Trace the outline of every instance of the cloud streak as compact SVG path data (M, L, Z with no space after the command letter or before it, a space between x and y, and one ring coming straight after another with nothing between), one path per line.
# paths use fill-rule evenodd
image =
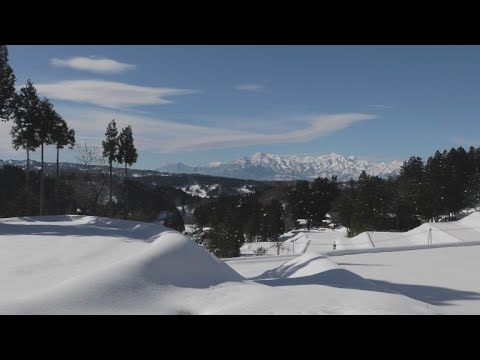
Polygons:
M10 156L16 153L12 146L12 139L10 133L13 123L12 121L6 122L4 122L0 121L0 159L6 160L5 159L6 156Z
M143 105L158 105L172 103L167 97L196 93L196 90L172 88L151 87L131 85L126 83L100 80L67 80L53 83L39 84L35 85L39 93L53 99L63 100L81 103L85 103L115 109L126 109Z
M263 92L265 91L265 87L264 86L260 84L251 83L249 84L240 84L236 86L235 85L235 90L251 92Z
M112 118L116 119L118 128L131 124L133 129L136 143L139 149L155 153L168 154L200 150L233 148L251 145L285 143L300 143L309 141L322 136L327 136L359 122L376 118L376 115L349 113L345 114L323 115L310 118L308 122L304 123L302 128L276 133L258 133L251 131L232 130L225 128L203 126L180 123L167 120L123 113L113 113L108 111L76 109L76 110L59 111L77 132L78 139L97 139L97 145L100 144L107 124Z
M448 139L457 146L471 146L478 147L480 143L480 138L467 138L459 136Z
M54 58L50 59L50 65L57 67L65 67L70 68L75 70L86 71L95 73L108 74L116 74L125 72L129 70L134 70L136 67L136 65L119 62L115 60L106 58L80 57L72 57L66 59Z
M394 107L391 105L375 104L377 105L371 105L371 107L378 109L390 109Z

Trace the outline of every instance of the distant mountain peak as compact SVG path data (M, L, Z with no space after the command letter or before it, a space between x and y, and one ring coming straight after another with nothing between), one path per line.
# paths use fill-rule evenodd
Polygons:
M381 162L377 163L359 159L352 155L347 157L333 152L325 155L281 155L258 152L250 156L242 157L241 159L225 162L212 162L205 166L192 167L179 163L160 167L157 171L176 173L197 173L216 176L261 180L278 180L313 179L319 177L326 177L337 176L339 181L345 181L351 178L357 179L363 170L372 175L383 177L397 175L403 161Z

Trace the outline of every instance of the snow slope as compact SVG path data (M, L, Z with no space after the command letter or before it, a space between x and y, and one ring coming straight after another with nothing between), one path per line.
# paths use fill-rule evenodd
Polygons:
M405 249L400 251L386 247L383 252L372 252L376 249L363 249L362 253L351 254L331 253L327 256L311 253L300 256L262 256L227 260L227 264L247 278L254 279L263 283L281 284L285 287L312 284L331 287L328 293L320 295L321 287L312 287L310 296L337 297L335 289L363 290L371 295L370 306L377 300L378 292L385 294L398 294L421 303L413 303L430 311L442 314L480 314L480 283L477 278L480 271L480 245L457 244L457 246ZM345 297L353 296L357 302L365 301L362 296L364 292L350 291L342 297L338 296L342 309L352 308ZM385 301L400 301L398 297L393 299L386 297ZM401 309L406 305L396 304L394 308ZM356 309L361 313L372 313L370 311ZM411 307L406 313L411 313Z
M1 301L0 312L55 313L84 312L136 312L135 303L141 311L149 310L157 295L164 291L163 287L205 288L228 281L241 281L242 277L232 270L221 261L203 250L193 242L181 234L158 225L127 221L78 216L66 216L46 218L0 219L0 293L4 294ZM161 311L169 309L167 308L160 307Z
M423 247L431 245L447 245L476 243L480 243L480 212L475 212L458 221L446 222L426 223L421 225L416 228L406 232L380 232L370 231L361 233L352 238L347 238L345 231L333 231L325 228L323 232L308 231L304 231L295 237L296 248L295 253L324 252L322 253L333 251L333 244L336 243L336 251L391 248L406 247ZM285 241L284 246L287 250L282 254L292 254L292 250L288 245L294 238ZM274 252L269 252L269 254L274 254Z
M426 304L380 288L359 276L340 268L322 255L308 254L292 259L275 256L276 260L248 280L234 270L233 264L241 264L242 259L226 260L230 266L210 254L180 233L155 224L82 216L56 216L50 217L0 219L0 314L347 314L356 313L393 314L398 313L427 314L437 312ZM243 258L250 262L250 269L257 268L259 258ZM284 262L277 266L279 260Z
M358 275L341 267L322 255L310 253L293 258L277 267L272 267L275 262L267 262L270 269L257 276L250 278L260 283L287 291L290 298L277 299L277 303L287 302L295 309L299 309L306 303L311 302L310 306L320 308L324 314L433 314L438 313L434 306L401 295L396 292L365 279ZM226 262L240 272L242 260L233 260ZM262 262L258 259L257 266ZM309 309L305 308L307 314Z
M448 247L402 251L375 253L365 253L330 257L330 259L346 269L355 273L378 284L403 294L411 298L436 306L442 313L471 314L480 314L480 283L479 279L480 269L480 246L460 246L456 247Z

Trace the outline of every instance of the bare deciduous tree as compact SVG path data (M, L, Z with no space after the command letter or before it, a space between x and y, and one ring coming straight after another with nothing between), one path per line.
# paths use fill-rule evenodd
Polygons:
M108 177L105 169L106 163L102 155L102 150L98 147L86 144L75 145L75 159L82 167L81 172L82 172L75 182L75 189L79 204L83 213L95 215L98 215L98 207L104 203L107 192Z

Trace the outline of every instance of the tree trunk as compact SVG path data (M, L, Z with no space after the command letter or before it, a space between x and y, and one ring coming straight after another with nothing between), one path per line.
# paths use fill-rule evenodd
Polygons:
M25 189L26 199L26 204L25 211L27 216L30 215L30 180L29 175L30 171L29 160L30 162L29 155L29 150L27 147L27 158L26 177Z
M112 161L110 161L109 164L109 205L108 210L109 216L111 219L112 215L111 207L112 203Z
M57 151L56 168L55 187L55 202L56 212L58 215L59 211L58 191L59 179L59 148L57 145Z
M40 216L44 215L43 214L44 200L44 145L42 142L41 147L41 170L40 189Z
M56 167L56 171L55 188L55 192L57 195L58 191L59 173L59 149L57 146L57 150Z
M401 230L400 229L400 211L398 207L397 208L397 214L396 219L397 231Z
M125 163L125 210L124 219L127 219L128 215L128 182L127 184L128 172L127 163Z

